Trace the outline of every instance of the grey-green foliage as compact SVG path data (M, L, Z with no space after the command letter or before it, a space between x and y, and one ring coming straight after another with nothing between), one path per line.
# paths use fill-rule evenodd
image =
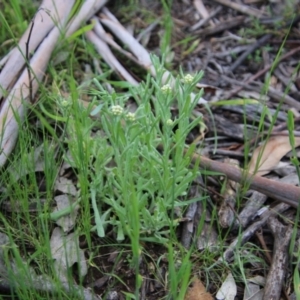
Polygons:
M181 216L173 213L177 206L181 206L190 185L197 175L197 167L191 169L191 153L185 153L185 140L190 130L201 122L200 118L192 120L192 112L197 102L191 102L190 95L202 74L197 75L190 81L185 84L183 74L176 79L174 86L161 84L161 80L164 70L158 66L158 79L154 80L148 77L147 81L136 87L131 87L128 93L124 94L113 93L109 94L98 81L94 80L96 88L93 92L99 100L98 107L91 113L98 116L93 126L98 126L99 130L91 136L92 124L85 124L85 133L81 135L85 143L84 147L91 157L89 164L90 190L96 226L94 228L100 236L104 237L108 225L113 225L116 231L117 239L122 240L126 235L157 242L166 242L165 238L169 236L170 229L178 223L175 219ZM127 111L127 104L134 99L138 105L134 113ZM73 156L78 157L74 151L77 147L78 139L71 138L69 142L70 149L73 149ZM172 116L171 107L179 111L176 116Z

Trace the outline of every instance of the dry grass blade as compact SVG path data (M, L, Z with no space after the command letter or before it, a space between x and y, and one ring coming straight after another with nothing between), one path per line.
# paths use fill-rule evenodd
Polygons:
M290 143L289 136L274 136L269 139L266 143L256 148L252 156L252 158L249 164L249 172L257 175L262 176L268 173L274 169L278 164L283 156L287 153L292 150ZM295 137L295 145L296 147L300 145L300 137Z

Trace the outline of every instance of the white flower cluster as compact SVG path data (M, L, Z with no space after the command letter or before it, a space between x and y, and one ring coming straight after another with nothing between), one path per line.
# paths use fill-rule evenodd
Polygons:
M124 112L124 108L119 105L112 105L110 109L113 115L118 116L122 115ZM132 122L135 121L135 113L129 112L127 113L126 113L125 117L127 120Z
M161 87L161 90L163 94L167 94L171 93L172 89L172 88L169 84L165 84L165 85Z
M189 84L193 82L194 78L191 74L186 74L188 75L185 75L183 79L184 83Z
M126 114L126 118L130 121L132 122L135 121L135 114L131 112L129 112Z
M64 107L68 107L70 105L70 101L68 101L64 99L64 100L61 101L61 106Z
M112 105L111 107L111 111L113 114L114 115L121 115L123 112L123 108L119 105Z

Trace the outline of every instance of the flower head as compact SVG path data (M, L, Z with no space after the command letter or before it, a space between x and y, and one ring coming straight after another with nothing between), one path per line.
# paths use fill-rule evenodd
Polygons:
M70 102L64 99L64 100L61 101L62 108L63 107L68 107L70 103Z
M184 76L183 79L184 83L189 84L193 82L194 78L191 74L188 74Z
M111 111L113 114L114 115L121 115L123 112L123 108L119 105L112 105L111 107Z
M166 122L166 123L168 126L172 126L173 124L174 123L172 119L168 119Z
M172 88L169 84L165 84L165 85L161 87L161 90L163 94L167 94L171 93L172 89Z
M131 122L135 121L135 114L131 112L128 112L126 115L127 120L131 121Z

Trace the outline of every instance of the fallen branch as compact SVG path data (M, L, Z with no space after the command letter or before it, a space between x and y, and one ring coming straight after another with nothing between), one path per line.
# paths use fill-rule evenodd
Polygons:
M238 182L243 185L250 189L260 192L274 199L278 200L291 206L297 208L299 204L300 198L300 188L293 185L275 181L262 177L254 175L249 174L247 171L222 162L214 161L208 158L197 153L193 153L192 157L191 159L193 163L199 162L201 168L216 172L222 173L228 177L228 179ZM158 146L158 150L163 150L162 144ZM185 149L185 153L189 152Z
M193 162L200 160L200 166L205 169L225 174L228 178L241 184L251 189L255 190L272 198L280 201L290 205L293 207L297 208L299 204L300 196L300 188L292 185L279 182L275 181L255 175L251 175L246 171L225 163L214 161L206 157L200 155L195 152L192 157Z
M274 240L272 264L267 277L266 284L264 291L264 295L263 299L268 299L279 300L282 288L283 282L285 278L287 272L288 256L288 248L292 234L293 229L292 226L285 226L280 223L275 217L271 217L268 222L269 228L270 228L275 240Z
M289 208L289 205L282 203L281 203L277 205L271 210L266 211L262 216L261 219L251 225L244 231L233 240L226 250L218 260L217 263L219 263L225 260L225 261L229 262L231 261L234 254L234 252L237 246L239 246L243 245L254 235L256 231L267 223L270 218L270 217L275 216L283 212ZM270 298L263 298L266 299L272 299Z
M237 11L247 15L255 17L255 18L260 17L264 14L259 10L242 4L227 0L214 0L214 1L223 5L231 8Z

